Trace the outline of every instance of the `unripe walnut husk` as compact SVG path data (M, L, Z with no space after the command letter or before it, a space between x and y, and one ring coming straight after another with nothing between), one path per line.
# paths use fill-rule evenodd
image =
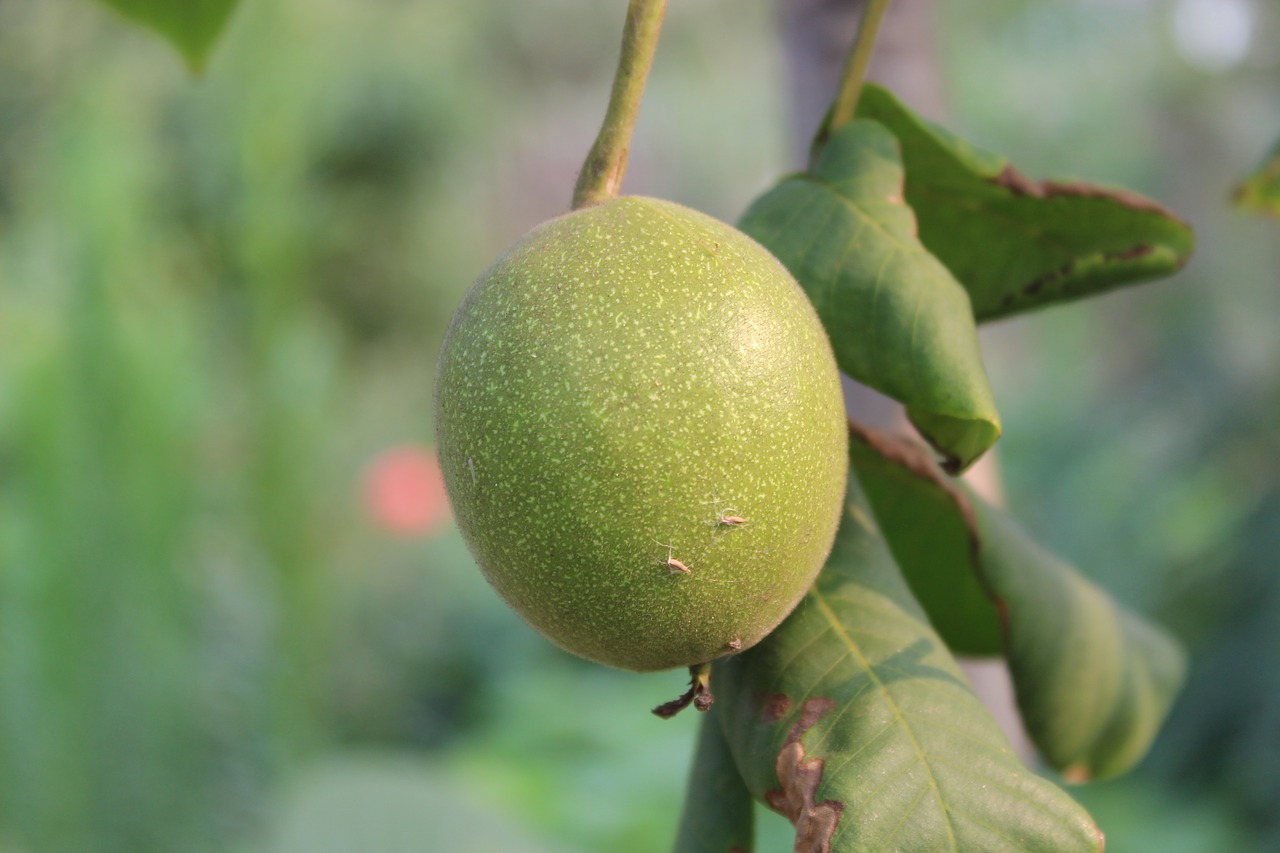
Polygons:
M534 228L479 277L455 314L445 340L437 380L437 438L446 485L463 535L490 584L534 627L569 652L612 666L641 672L694 665L748 648L768 634L801 600L828 554L841 513L847 473L847 431L839 378L828 340L805 294L771 253L732 227L681 205L649 198L621 197L568 213Z

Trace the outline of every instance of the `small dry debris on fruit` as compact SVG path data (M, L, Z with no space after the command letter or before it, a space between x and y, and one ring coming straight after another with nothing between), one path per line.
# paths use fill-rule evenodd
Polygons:
M663 719L669 719L691 704L698 711L705 712L709 710L715 700L710 690L711 663L703 663L690 666L690 687L684 694L653 709L653 713Z
M663 543L659 543L660 546L669 549L666 558L661 563L666 566L672 574L692 574L692 569L687 565L673 556L674 549L672 545Z

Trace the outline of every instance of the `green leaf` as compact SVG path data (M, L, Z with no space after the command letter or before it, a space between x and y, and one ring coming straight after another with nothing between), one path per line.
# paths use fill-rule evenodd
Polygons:
M238 0L98 0L102 3L135 22L158 33L170 41L182 54L193 71L202 70L213 46L228 22Z
M716 663L713 681L726 738L751 794L789 818L797 828L796 850L836 853L960 853L1066 853L1102 850L1102 835L1086 813L1063 791L1024 768L915 601L871 522L855 481L851 483L847 515L826 568L798 609L771 635L748 652Z
M938 470L926 448L909 439L856 426L850 441L854 469L897 561L944 639L957 651L974 654L1006 653L1025 727L1049 763L1075 781L1112 776L1130 769L1147 752L1185 676L1184 652L1170 636L1116 604L1104 591L1038 545L1009 517L985 504Z
M1161 206L1134 193L1078 182L1033 182L1022 175L1004 157L973 147L950 132L915 115L884 88L868 84L862 92L857 115L883 123L899 140L906 169L906 198L918 216L920 241L949 268L968 291L979 322L1061 301L1095 294L1121 285L1169 275L1184 266L1195 245L1191 228Z
M942 453L950 470L961 470L985 452L1000 436L1000 423L981 357L968 295L947 270L917 241L915 217L903 198L903 172L895 140L881 125L865 120L848 123L833 133L809 173L789 177L755 201L739 226L773 252L785 264L807 292L829 334L841 370L905 404L908 417L932 445Z
M714 707L703 717L674 849L675 853L750 853L754 848L754 804L733 761L718 718L719 712Z
M960 487L947 482L933 483L937 469L926 450L922 455L920 445L859 427L851 427L850 454L859 480L874 510L875 517L897 563L936 630L954 653L975 656L992 656L1004 653L1004 632L997 608L973 563L975 520L969 502L959 502Z
M1236 205L1243 210L1264 214L1280 219L1280 143L1261 166L1247 177L1236 190L1234 200Z

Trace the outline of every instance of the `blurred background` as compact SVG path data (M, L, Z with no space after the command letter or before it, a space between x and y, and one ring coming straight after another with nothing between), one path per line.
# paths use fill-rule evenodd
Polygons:
M448 517L431 454L431 377L444 325L466 286L502 248L539 220L563 211L606 101L625 2L458 0L244 0L203 77L193 79L166 45L85 0L5 0L0 5L0 853L402 851L658 851L672 840L697 719L656 720L647 710L682 689L681 674L630 675L578 661L553 648L507 612L476 571ZM936 87L918 106L1038 177L1077 177L1138 188L1194 223L1201 248L1178 278L1004 322L985 331L986 356L1006 426L999 457L1009 505L1038 537L1135 607L1167 623L1192 649L1192 678L1152 756L1129 778L1073 791L1096 813L1113 851L1280 851L1280 347L1280 224L1231 212L1229 190L1280 139L1280 10L1265 0L919 0ZM801 164L803 101L829 98L804 86L793 19L765 0L675 0L641 118L627 191L669 197L732 221L778 175ZM790 849L785 821L764 815L760 851Z

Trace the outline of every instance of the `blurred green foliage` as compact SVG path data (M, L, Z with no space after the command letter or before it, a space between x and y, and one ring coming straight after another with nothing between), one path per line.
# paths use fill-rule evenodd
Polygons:
M1234 200L1237 206L1242 209L1265 214L1280 218L1280 145L1277 145L1265 162L1247 176L1235 190Z
M172 3L167 0L99 0L104 4L128 18L168 39L181 54L193 70L201 70L235 8L237 0L187 0L181 3Z
M456 533L422 541L391 538L370 522L359 499L362 468L382 447L429 440L434 355L453 304L489 259L536 221L562 210L605 101L622 3L245 0L201 79L192 79L166 45L79 0L11 0L0 5L0 850L23 853L341 849L429 849L441 839L527 850L652 852L673 835L695 720L656 721L646 709L680 690L680 675L632 676L581 663L551 648L508 613L475 572ZM942 44L958 129L1039 174L1067 172L1136 186L1191 218L1202 250L1177 281L1000 325L988 334L988 362L1007 427L1002 451L1012 507L1039 536L1133 605L1171 623L1197 653L1191 685L1150 761L1135 776L1084 793L1119 850L1174 849L1162 815L1173 808L1198 849L1272 849L1280 837L1277 819L1280 685L1257 666L1280 642L1275 560L1280 502L1276 226L1227 213L1226 191L1280 133L1276 57L1260 48L1233 70L1207 73L1182 62L1168 33L1171 5L953 0L940 4ZM633 152L628 189L672 198L730 220L787 166L781 50L766 1L674 4ZM1280 23L1258 3L1255 45L1280 44ZM784 849L787 826L767 817L760 849Z

